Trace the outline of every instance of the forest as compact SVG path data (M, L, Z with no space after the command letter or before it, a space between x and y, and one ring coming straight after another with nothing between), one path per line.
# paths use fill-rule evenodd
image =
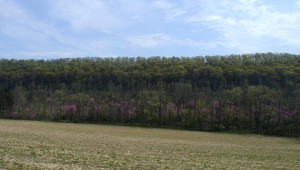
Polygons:
M136 57L98 58L94 57L78 58L68 58L45 60L28 60L0 59L0 118L9 119L22 119L69 122L109 124L117 124L135 126L156 127L210 131L220 131L288 136L300 136L300 55L281 53L257 53L225 56L168 57Z

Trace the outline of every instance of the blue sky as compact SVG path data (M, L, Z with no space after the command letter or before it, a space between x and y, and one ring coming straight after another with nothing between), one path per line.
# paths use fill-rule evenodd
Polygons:
M17 59L38 58L48 59L53 58L78 57L107 57L128 56L132 57L141 56L147 57L152 56L187 56L210 55L222 55L263 52L283 52L299 54L300 42L300 0L206 0L0 0L0 58L13 58Z

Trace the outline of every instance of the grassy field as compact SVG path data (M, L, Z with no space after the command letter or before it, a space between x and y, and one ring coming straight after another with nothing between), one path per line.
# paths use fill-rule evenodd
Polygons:
M117 126L95 125L25 121L0 120L0 169L300 169L300 139L294 138L266 137L267 136L226 134L201 132L140 128L136 128Z

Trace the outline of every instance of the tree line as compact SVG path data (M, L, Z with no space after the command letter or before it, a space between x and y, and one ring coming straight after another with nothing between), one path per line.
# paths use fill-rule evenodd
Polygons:
M221 131L231 131L290 136L300 136L300 56L283 53L257 53L250 54L223 56L169 57L132 58L128 57L110 58L75 58L48 60L14 60L0 59L0 118L79 122L121 124L141 126L162 127L198 130Z

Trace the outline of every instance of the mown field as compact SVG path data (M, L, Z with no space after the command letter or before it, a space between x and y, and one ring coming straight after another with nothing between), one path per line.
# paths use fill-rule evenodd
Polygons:
M101 125L94 125L63 123L57 123L29 121L0 120L0 169L300 169L300 138L290 138L270 137L255 135L244 135L200 132L157 129Z

